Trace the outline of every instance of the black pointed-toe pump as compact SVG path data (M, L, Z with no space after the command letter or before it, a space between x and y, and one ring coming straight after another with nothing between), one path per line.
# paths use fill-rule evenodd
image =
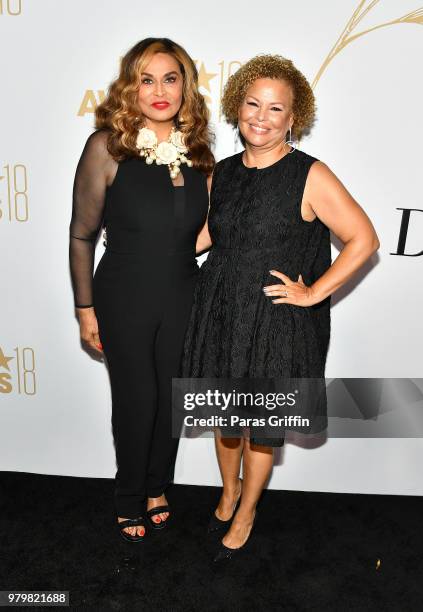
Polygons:
M223 561L232 559L236 554L245 549L246 545L250 540L253 529L256 523L257 517L257 509L254 516L253 522L249 536L246 541L241 547L236 548L232 548L226 547L221 541L218 549L216 554L213 560L215 563Z
M213 513L208 526L208 533L215 532L229 527L237 509L239 505L241 497L242 491L242 486L243 482L240 477L241 489L240 494L234 505L233 510L232 516L227 520L222 520L217 517L213 511Z

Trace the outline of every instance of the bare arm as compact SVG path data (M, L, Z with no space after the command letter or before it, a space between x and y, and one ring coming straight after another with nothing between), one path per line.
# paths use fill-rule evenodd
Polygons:
M375 230L369 218L363 209L354 199L341 182L323 162L317 161L310 168L303 196L303 214L306 219L314 213L344 244L343 249L327 271L309 287L304 284L301 275L297 283L284 274L278 271L271 271L286 284L282 289L275 285L269 286L265 291L265 295L282 297L273 301L277 303L289 303L298 305L307 306L320 302L333 293L350 279L373 253L379 248L380 244ZM288 297L284 297L284 290L288 291Z
M212 246L212 242L209 234L208 225L208 216L203 227L200 231L197 237L196 246L196 255L197 255L207 250ZM209 195L210 196L212 180L213 173L207 177L207 184ZM210 210L210 203L209 208Z

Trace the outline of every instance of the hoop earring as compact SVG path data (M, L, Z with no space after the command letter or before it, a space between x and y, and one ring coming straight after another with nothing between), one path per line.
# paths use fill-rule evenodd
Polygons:
M297 148L294 144L294 142L292 139L292 132L290 127L289 129L289 136L288 140L285 140L284 143L292 147L293 147L291 151L289 151L289 153L293 153L296 149Z

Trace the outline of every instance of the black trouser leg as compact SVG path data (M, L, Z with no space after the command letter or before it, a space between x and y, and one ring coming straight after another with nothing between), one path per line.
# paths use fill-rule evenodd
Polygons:
M112 424L115 446L117 467L115 489L115 504L117 515L124 518L136 518L142 513L146 494L146 483L147 469L157 409L157 384L154 353L154 344L157 325L134 326L126 320L119 330L115 330L112 339L106 333L107 340L102 340L108 364L112 393Z
M175 462L180 438L172 438L172 377L180 376L180 368L185 332L191 309L194 279L185 280L186 285L185 290L178 293L170 293L171 299L164 313L162 322L156 338L155 353L158 387L158 400L157 415L152 440L147 479L147 496L152 497L158 497L164 492L169 483L173 481Z

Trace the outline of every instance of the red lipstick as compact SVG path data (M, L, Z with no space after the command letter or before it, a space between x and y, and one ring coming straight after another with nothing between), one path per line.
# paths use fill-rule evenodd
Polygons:
M159 101L152 104L153 107L159 110L163 110L168 108L170 106L169 102L165 101Z

